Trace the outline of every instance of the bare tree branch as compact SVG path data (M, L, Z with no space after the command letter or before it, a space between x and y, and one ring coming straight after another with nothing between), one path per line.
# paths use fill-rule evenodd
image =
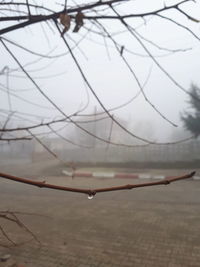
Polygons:
M0 21L9 21L18 20L16 21L24 20L28 20L28 21L11 26L8 27L1 30L0 31L0 35L7 33L14 30L26 27L33 24L38 23L52 19L54 20L59 18L60 14L62 14L63 10L59 12L54 12L53 14L47 15L33 15L29 16L29 14L26 16L18 16L4 17L0 18ZM179 7L180 5L193 0L183 0L185 1L180 1L179 3L169 6L164 6L163 8L149 12L144 13L132 14L128 14L120 17L123 19L134 18L140 17L143 18L147 16L154 15L167 11L171 9L174 9L181 13L188 18L196 22L198 21L197 19L193 18L181 10ZM96 7L104 6L108 6L108 7L118 2L124 2L124 0L112 0L108 1L104 1L106 2L98 1L96 3L83 5L75 8L71 8L67 9L67 13L69 14L73 14L82 11L80 12L87 10L91 10ZM99 16L84 16L84 19L93 19L91 20L100 19L112 19L119 20L119 16L101 15Z
M14 176L8 174L2 173L0 173L0 177L17 182L39 187L42 188L47 188L57 190L73 192L86 194L90 196L93 196L98 193L123 190L138 188L141 187L155 186L160 185L167 185L173 182L180 180L191 178L194 176L195 172L191 172L191 173L181 176L172 177L163 179L164 180L159 181L144 183L134 184L130 184L122 186L111 187L107 188L89 189L72 188L63 186L54 185L46 183L45 181L39 182L32 180Z
M42 244L41 243L35 234L19 219L18 214L25 215L43 216L45 215L40 215L31 213L27 213L10 211L0 211L0 218L4 219L5 220L9 221L15 224L26 231L29 235L31 235L33 240L35 240L38 244ZM29 240L21 243L16 242L11 239L13 238L10 238L5 229L0 225L0 231L6 239L10 242L12 246L18 246L23 244L29 242ZM2 244L1 244L0 245L1 246L10 247Z

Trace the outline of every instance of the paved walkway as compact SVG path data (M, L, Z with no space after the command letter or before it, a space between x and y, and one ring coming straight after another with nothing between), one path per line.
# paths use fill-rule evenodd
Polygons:
M25 267L56 267L60 266L71 267L159 267L200 267L200 181L189 180L177 182L167 186L150 187L127 191L104 193L98 195L89 201L86 196L81 194L61 192L45 189L40 189L0 179L0 210L12 210L44 215L17 215L41 241L41 246L33 240L19 246L10 248L0 247L0 255L10 254L12 261L20 264ZM91 187L98 187L110 185L132 183L132 179L120 179L78 178L72 179L65 176L48 178L48 182L70 186ZM18 243L22 243L31 239L30 235L21 228L0 218L0 224L13 240ZM0 243L5 245L9 244L0 232ZM0 262L0 267L5 267L7 263ZM140 179L133 182L140 182Z

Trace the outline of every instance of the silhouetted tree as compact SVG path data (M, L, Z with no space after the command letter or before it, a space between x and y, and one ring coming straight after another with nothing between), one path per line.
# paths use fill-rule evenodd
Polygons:
M183 116L181 117L187 130L194 134L195 137L198 137L200 134L200 88L196 85L192 84L190 89L191 95L190 93L190 98L189 103L193 110L192 112L185 112L185 115L181 115Z

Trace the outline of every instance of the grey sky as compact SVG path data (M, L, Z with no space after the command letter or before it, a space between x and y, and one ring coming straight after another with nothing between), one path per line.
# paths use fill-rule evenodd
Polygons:
M106 39L107 49L103 37L90 33L80 43L80 50L76 47L73 51L89 81L100 99L108 109L125 103L139 91L137 84L110 41ZM187 90L192 82L200 86L200 77L199 73L200 67L200 56L199 41L191 34L170 22L154 17L147 17L145 25L143 19L130 19L129 22L134 28L138 26L138 32L158 45L170 49L191 49L184 52L171 53L156 48L144 41L145 45L171 76ZM161 72L153 61L147 57L145 51L129 33L124 32L125 28L118 22L106 21L105 25L113 32L123 31L115 36L116 40L127 49L145 56L141 57L124 51L124 55L135 72L142 85L150 74L148 81L144 89L149 100L169 119L181 127L180 114L187 106L188 96L171 82L165 74ZM25 68L51 99L68 114L74 112L87 103L86 87L81 76L70 55L66 55L56 59L43 59ZM145 100L141 93L132 103L113 113L129 121L129 130L135 130L137 134L146 135L144 125L152 125L152 129L157 140L170 141L170 133L176 130L159 116ZM60 36L56 30L52 31L43 24L43 29L39 24L9 33L2 36L40 53L46 53L53 49L52 56L67 51ZM11 75L25 76L22 71L11 73L9 81L10 88L18 90L27 88L32 90L11 92L19 96L36 103L50 108L51 109L43 109L24 102L11 96L12 107L14 111L32 113L43 116L55 117L59 115L43 97L36 90L31 82ZM124 13L136 13L153 10L164 5L164 1L132 1L127 7L122 7ZM167 15L193 30L199 36L200 27L198 23L190 21L183 16L174 11L161 13ZM17 57L23 65L40 58L27 53L6 42L8 46ZM1 45L1 57L0 69L7 65L10 69L18 67ZM199 2L191 2L184 4L184 10L199 20L200 6ZM75 44L70 40L71 36L76 42L86 35L86 30L82 28L78 34L72 32L73 26L65 36L71 47ZM8 110L8 95L0 90L0 107ZM89 92L89 107L82 113L89 113L93 111L95 106L100 106ZM6 77L0 75L0 83L5 85ZM95 31L95 27L85 22L85 26ZM165 1L166 6L175 2L173 1ZM48 64L49 68L41 69ZM42 29L47 31L45 36ZM51 76L48 80L45 76ZM54 6L49 3L50 8ZM60 76L52 77L58 74Z

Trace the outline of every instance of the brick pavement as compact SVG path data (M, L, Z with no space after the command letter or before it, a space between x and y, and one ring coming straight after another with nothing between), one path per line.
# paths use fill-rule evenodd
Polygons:
M88 200L87 196L73 193L58 192L46 189L40 189L0 179L0 210L17 210L23 212L29 212L46 215L42 216L20 215L21 220L34 232L41 241L41 245L34 241L12 248L0 247L0 254L9 253L13 262L17 262L27 267L49 267L53 266L86 267L111 267L115 266L154 267L200 267L200 181L182 181L166 186L144 188L128 191L105 193L95 196L93 200ZM49 182L53 181L58 184L78 185L83 187L109 185L129 183L134 181L128 179L118 180L111 179L107 180L83 178L72 179L64 177L51 177ZM1 218L0 222L7 231L10 237L17 242L24 242L31 237L20 228L4 222ZM5 238L0 234L0 243L6 244ZM0 262L0 266L4 267L5 263Z

